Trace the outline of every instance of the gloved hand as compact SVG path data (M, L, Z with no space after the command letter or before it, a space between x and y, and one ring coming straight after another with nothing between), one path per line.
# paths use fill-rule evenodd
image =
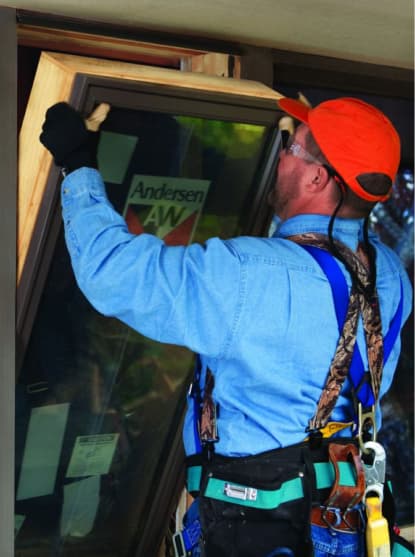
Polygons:
M67 173L84 166L88 167L97 168L97 150L99 135L96 131L89 131L86 123L80 113L63 101L54 105L47 110L45 121L42 127L42 132L39 138L41 142L50 152L54 158L55 164L64 168Z

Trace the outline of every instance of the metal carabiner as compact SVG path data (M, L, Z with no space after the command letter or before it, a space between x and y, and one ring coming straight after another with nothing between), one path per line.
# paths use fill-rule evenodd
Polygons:
M322 519L326 524L330 530L334 530L340 525L342 521L342 517L341 510L340 508L331 506L328 506L324 508L324 512L322 514ZM334 519L331 523L328 517L328 513L332 513Z
M386 468L386 454L384 448L377 442L373 441L364 442L364 451L367 455L371 451L374 455L372 464L364 464L366 489L364 493L363 500L365 501L370 492L374 492L382 502L383 500L383 487L385 482Z
M376 426L375 405L365 409L359 401L358 406L357 427L357 437L359 441L360 448L363 453L367 454L368 451L365 448L365 446L368 441L365 442L365 436L367 440L367 435L371 435L371 439L374 443L376 441L377 431ZM369 433L370 428L373 430Z

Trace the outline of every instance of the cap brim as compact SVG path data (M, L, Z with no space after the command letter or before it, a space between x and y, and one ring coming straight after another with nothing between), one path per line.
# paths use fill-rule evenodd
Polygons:
M278 104L281 109L288 114L304 123L308 124L308 116L310 108L303 103L297 100L285 97L278 100Z

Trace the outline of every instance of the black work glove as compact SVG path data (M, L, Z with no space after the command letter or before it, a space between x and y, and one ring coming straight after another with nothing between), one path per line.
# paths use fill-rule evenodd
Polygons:
M41 130L43 130L39 138L41 143L49 150L53 157L56 165L62 167L68 173L84 166L88 167L97 168L97 149L99 136L98 132L89 131L81 114L63 101L54 105L47 110L45 120Z

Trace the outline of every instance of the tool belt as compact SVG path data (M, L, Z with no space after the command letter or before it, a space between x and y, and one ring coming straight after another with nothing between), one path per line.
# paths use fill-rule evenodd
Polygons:
M334 441L330 439L323 439L319 447L311 448L307 442L247 457L231 458L211 453L209 460L198 461L193 457L188 458L187 479L187 488L197 499L197 519L189 522L183 531L175 535L175 557L192 556L192 549L200 543L201 555L220 557L263 557L273 553L278 548L283 548L281 555L312 557L313 551L310 536L310 524L328 528L334 535L336 531L353 533L366 529L366 520L360 500L365 489L362 465L358 452L358 439L339 438ZM393 557L408 557L413 554L413 547L399 537L392 527L395 523L395 512L392 494L386 481L381 512L388 522Z
M202 535L202 547L208 556L223 557L233 555L255 557L263 557L282 547L291 552L291 556L312 556L312 544L310 534L310 521L338 530L354 532L363 526L363 516L358 507L364 492L364 475L356 444L349 439L341 439L335 443L325 439L319 448L311 450L308 442L247 457L231 458L215 454L203 465L199 503L199 511Z

